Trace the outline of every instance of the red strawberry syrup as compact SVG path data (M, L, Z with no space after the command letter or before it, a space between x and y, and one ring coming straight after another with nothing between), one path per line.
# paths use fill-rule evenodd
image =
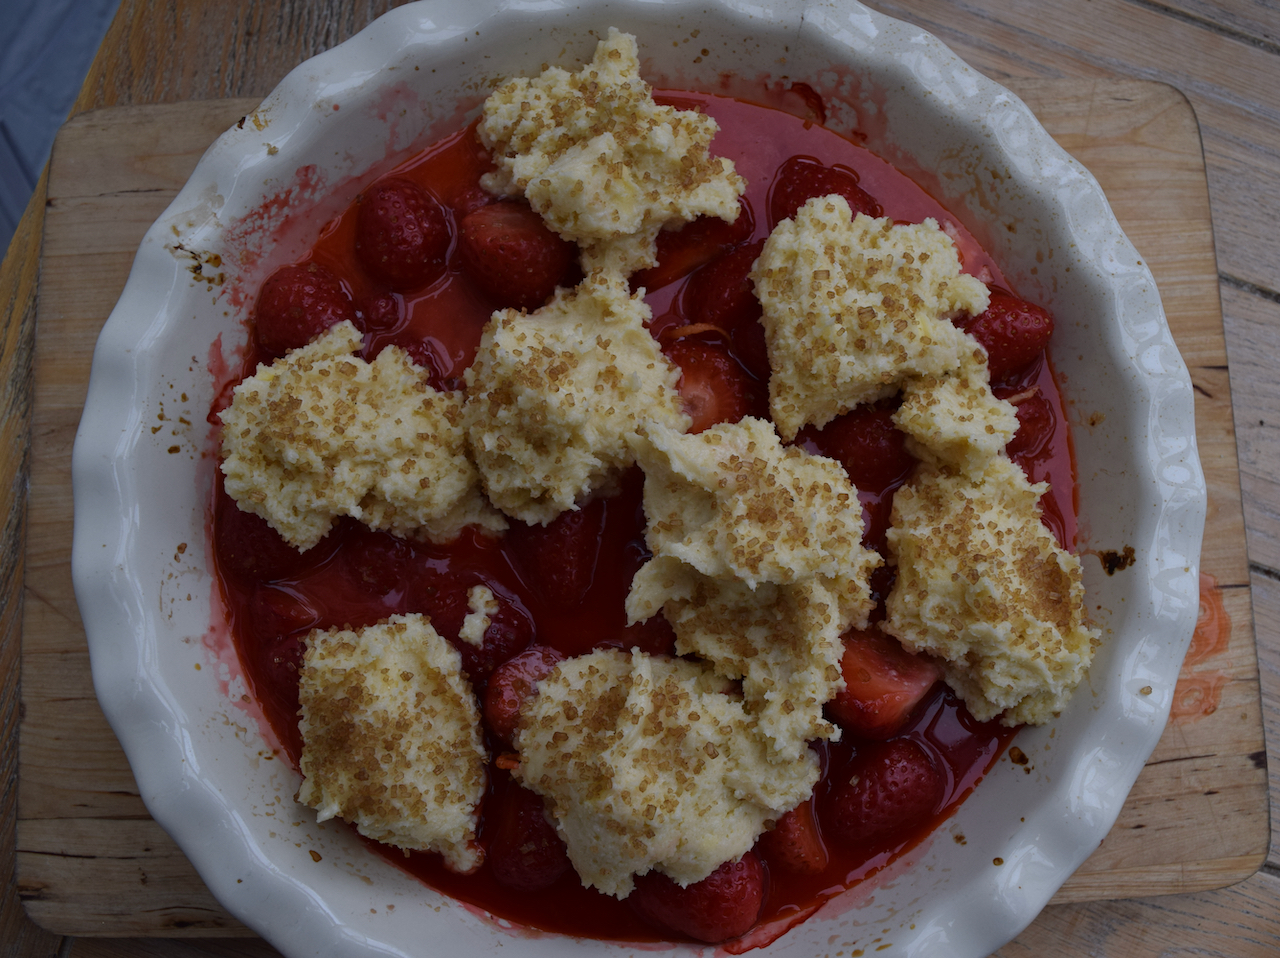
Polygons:
M635 469L622 479L620 492L593 507L599 513L566 534L565 556L590 566L572 579L580 601L557 601L566 584L542 582L525 537L487 538L470 532L448 546L399 541L344 519L307 557L302 568L278 577L237 571L214 550L234 642L254 693L295 768L302 748L297 723L297 676L303 637L311 628L369 625L392 614L453 608L471 585L483 582L520 617L532 621L534 642L574 656L602 646L669 652L672 636L659 620L628 629L622 607L632 576L648 556L643 537L642 475ZM906 176L852 141L797 116L729 98L689 93L667 93L659 99L712 114L722 126L712 150L733 160L750 185L744 200L753 213L754 231L743 243L768 235L768 191L777 169L793 155L850 168L889 218L909 223L932 216L955 237L966 271L998 286L1004 282L998 267L953 216ZM953 813L1003 751L1015 731L974 720L952 693L939 684L923 702L902 734L920 744L942 771L947 785L937 812L906 838L887 846L842 850L830 844L830 862L818 875L770 875L760 920L784 930L790 916L809 915L817 904L876 872L920 842ZM473 357L492 305L461 269L454 239L443 276L424 289L390 292L362 271L354 251L356 204L325 226L303 263L314 260L332 271L357 305L390 294L400 319L366 336L365 355L372 356L386 343L410 344L440 383L457 384ZM469 877L450 873L435 856L368 843L435 889L508 920L542 930L597 939L658 940L667 937L635 916L627 904L585 889L571 870L546 890L514 892L498 884L487 865ZM1044 522L1068 549L1075 543L1074 469L1065 413L1050 363L1042 358L1026 371L1013 392L1037 390L1050 407L1050 435L1016 459L1034 481L1046 478L1053 486L1044 503ZM477 184L491 163L469 126L385 175L413 180L433 192L448 212L451 230L469 212L492 201ZM654 337L690 324L680 310L686 275L648 293ZM818 807L859 745L851 735L839 744L816 746L827 774L817 788ZM870 512L890 498L894 488L859 490ZM248 375L266 356L251 345L241 375ZM214 521L230 505L217 482Z

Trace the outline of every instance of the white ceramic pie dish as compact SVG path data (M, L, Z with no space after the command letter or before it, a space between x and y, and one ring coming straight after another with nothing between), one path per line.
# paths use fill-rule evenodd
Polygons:
M920 178L985 244L1019 293L1052 309L1059 323L1052 354L1074 422L1083 553L1134 548L1135 564L1109 577L1095 557L1083 559L1089 608L1106 641L1069 709L1052 725L1018 734L1033 774L1002 759L952 820L911 854L768 946L769 955L832 955L892 944L897 955L984 956L1017 934L1105 836L1161 731L1198 608L1197 569L1207 495L1196 452L1191 382L1167 328L1152 277L1123 235L1093 177L1058 148L1016 97L972 71L929 34L851 3L778 3L439 0L398 8L355 38L295 69L257 110L213 145L182 192L145 238L125 290L101 335L74 455L75 528L73 573L101 705L125 748L147 807L182 847L220 902L287 955L415 955L423 953L630 954L654 947L584 941L517 930L437 894L370 853L348 830L293 803L299 776L272 756L226 638L208 562L208 497L215 461L205 418L218 384L216 372L247 337L243 323L259 281L309 247L319 226L375 175L471 116L494 78L585 61L609 25L638 35L646 79L663 86L713 89L724 72L750 83L805 80L826 98L831 126L869 133L868 146Z

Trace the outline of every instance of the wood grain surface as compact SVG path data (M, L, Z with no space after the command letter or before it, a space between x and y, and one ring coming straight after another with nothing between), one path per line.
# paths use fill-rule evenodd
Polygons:
M1280 209L1280 91L1280 25L1274 4L1244 0L1164 3L1130 0L1067 0L1053 5L1005 0L974 5L938 1L874 5L933 30L974 66L999 79L1014 76L1160 79L1187 95L1201 123L1231 378L1221 368L1197 380L1198 388L1219 396L1228 385L1234 406L1267 729L1274 743L1278 732L1277 689L1280 684L1280 490L1276 489L1280 403L1274 370L1280 351L1280 295L1275 273L1280 251L1272 226ZM231 2L215 5L124 0L76 108L234 96L262 96L301 58L340 41L388 4ZM1232 889L1121 902L1053 906L1000 955L1274 955L1280 948L1280 856L1273 850L1260 872ZM2 463L6 505L0 585L0 666L6 676L0 714L6 741L12 744L18 704L15 682L17 583L21 582L24 455L31 390L29 372L44 193L33 201L0 271L3 428L8 454ZM14 955L265 955L275 953L257 940L227 941L60 939L26 921L11 885L0 909L0 942ZM12 745L6 748L3 811L12 823L16 787ZM8 867L14 856L11 832L0 856ZM1202 771L1210 792L1217 773ZM1136 183L1136 193L1158 185ZM121 835L127 843L147 836Z

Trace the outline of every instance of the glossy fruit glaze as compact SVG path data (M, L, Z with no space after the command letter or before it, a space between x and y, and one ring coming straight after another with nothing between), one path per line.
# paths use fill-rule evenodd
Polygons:
M301 556L257 518L241 513L217 485L214 507L215 557L236 647L253 690L290 761L298 765L297 682L305 635L313 628L366 626L395 613L426 612L443 635L455 636L466 609L466 589L483 582L501 602L500 628L486 636L485 654L466 660L482 702L486 678L501 661L534 643L573 656L602 646L670 653L674 637L660 617L628 628L622 607L632 576L646 558L641 474L635 469L621 478L619 491L540 529L516 522L502 539L467 533L447 547L404 541L345 519L313 550ZM673 358L714 352L745 398L738 405L759 415L767 392L759 332L731 317L740 303L706 321L707 286L733 299L716 273L747 266L788 201L784 184L770 190L785 163L835 168L887 216L905 223L934 217L953 233L966 271L1002 288L1000 269L952 216L907 177L851 140L824 129L817 97L806 98L815 111L807 118L720 96L665 92L659 100L706 111L721 123L712 149L734 161L749 185L737 225L701 220L661 240L659 265L633 277L633 287L644 286L654 317L650 330ZM816 745L825 772L812 800L826 867L800 875L779 866L762 847L766 892L759 919L782 929L810 913L816 904L869 876L926 838L973 789L1015 733L993 722L977 723L950 691L938 683L895 736L917 742L941 771L945 787L933 813L886 840L854 847L820 838L832 791L860 747L857 737ZM464 270L452 244L443 276L423 289L394 291L371 277L355 255L357 203L325 227L301 264L318 263L334 275L357 310L386 312L364 344L367 357L391 342L407 347L439 387L458 388L494 304ZM452 874L433 856L368 843L431 886L506 919L548 931L603 939L650 940L673 937L643 920L625 903L583 888L571 870L540 891L513 890L496 880L490 863L469 877ZM1074 468L1063 402L1044 354L994 388L999 396L1018 399L1022 426L1007 450L1033 481L1048 480L1043 521L1068 549L1075 543ZM443 204L452 225L492 201L477 183L491 163L470 128L444 139L387 175L423 185ZM866 542L882 547L892 494L910 472L909 454L904 465L874 470L859 492L867 522ZM481 843L490 844L498 826L484 816L485 808L501 808L512 782L509 772L495 764L482 813ZM797 440L812 450L836 455L833 436L807 430ZM252 343L241 375L273 357L270 351ZM881 594L891 586L891 574L883 569L872 582ZM488 731L491 754L502 755L505 743ZM217 400L211 417L229 401L229 389Z

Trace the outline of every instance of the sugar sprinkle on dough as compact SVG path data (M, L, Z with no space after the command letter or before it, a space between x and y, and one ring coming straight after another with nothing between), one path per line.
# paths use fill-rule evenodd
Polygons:
M362 835L405 849L439 852L453 870L466 873L480 866L483 856L476 840L479 802L485 791L487 755L483 745L476 699L461 669L460 653L434 631L424 615L394 616L374 626L353 630L314 631L309 635L300 683L300 728L305 742L300 764L304 779L297 800L316 809L318 821L339 817L354 824Z
M552 230L581 246L584 272L605 269L625 274L656 263L654 240L661 228L677 228L703 214L733 222L739 214L738 198L746 187L731 161L713 155L708 147L719 126L703 113L657 105L640 73L636 38L612 29L598 45L593 60L575 74L553 66L536 78L514 78L501 85L486 101L478 133L483 144L492 150L498 170L481 181L485 187L499 194L524 196Z

